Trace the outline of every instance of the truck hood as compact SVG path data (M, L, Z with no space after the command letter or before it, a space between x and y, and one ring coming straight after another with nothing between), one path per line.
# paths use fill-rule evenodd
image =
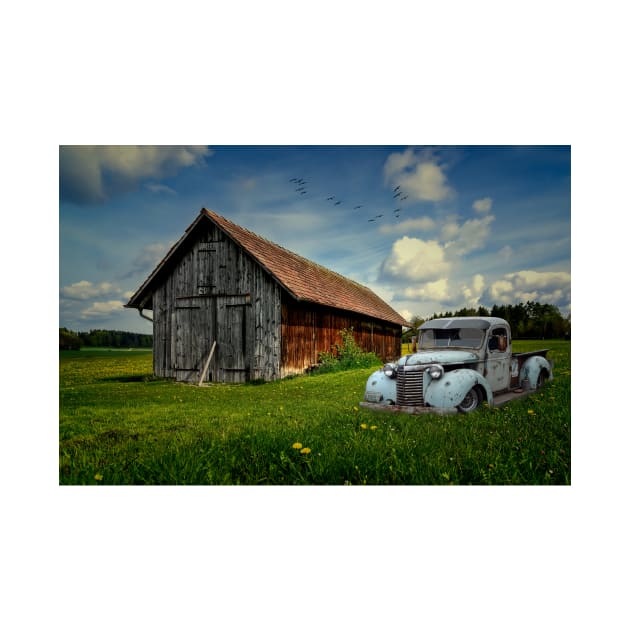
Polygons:
M480 361L478 355L471 351L461 350L431 350L417 353L403 357L399 360L399 366L437 363L441 364L468 363Z

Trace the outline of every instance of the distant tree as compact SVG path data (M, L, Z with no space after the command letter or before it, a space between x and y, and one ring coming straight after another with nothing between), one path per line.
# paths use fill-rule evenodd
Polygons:
M449 311L440 314L434 313L429 319L443 318L457 316L490 316L505 319L510 325L514 338L570 338L570 316L563 317L558 306L529 301L525 304L521 303L514 305L493 305L490 310L481 305L477 309L468 307L457 310L454 314Z
M83 343L80 337L75 333L71 331L66 328L59 328L59 350L79 350Z
M139 348L137 347L148 348L152 347L152 335L122 331L94 329L87 332L79 332L78 335L85 345L91 347Z

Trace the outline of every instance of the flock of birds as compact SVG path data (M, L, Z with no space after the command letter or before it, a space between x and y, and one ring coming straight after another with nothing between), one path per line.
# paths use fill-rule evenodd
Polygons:
M309 192L306 186L308 182L303 178L297 178L293 177L288 181L296 186L295 191L300 196L309 194ZM393 188L393 199L396 200L396 205L400 204L408 198L408 195L404 194L400 185ZM331 203L336 206L341 206L344 202L340 199L338 199L335 195L331 195L326 198L326 201ZM366 220L369 222L375 222L384 217L385 213L380 213ZM397 207L392 211L395 218L398 220L403 209L402 207ZM359 210L364 208L364 204L354 205L353 210Z

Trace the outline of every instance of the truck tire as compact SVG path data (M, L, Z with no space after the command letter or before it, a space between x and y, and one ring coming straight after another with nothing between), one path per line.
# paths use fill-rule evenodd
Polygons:
M466 395L459 405L457 407L458 411L462 413L470 413L478 408L481 403L483 399L481 393L477 387L473 387Z
M544 370L541 370L538 376L535 389L538 390L542 388L547 381L548 379L548 375L547 371L543 369Z

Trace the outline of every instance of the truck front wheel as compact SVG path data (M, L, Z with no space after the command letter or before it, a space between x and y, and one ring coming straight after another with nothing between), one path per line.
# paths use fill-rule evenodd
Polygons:
M470 413L478 408L482 401L482 397L477 387L473 387L466 395L459 405L457 407L458 411L465 413Z

